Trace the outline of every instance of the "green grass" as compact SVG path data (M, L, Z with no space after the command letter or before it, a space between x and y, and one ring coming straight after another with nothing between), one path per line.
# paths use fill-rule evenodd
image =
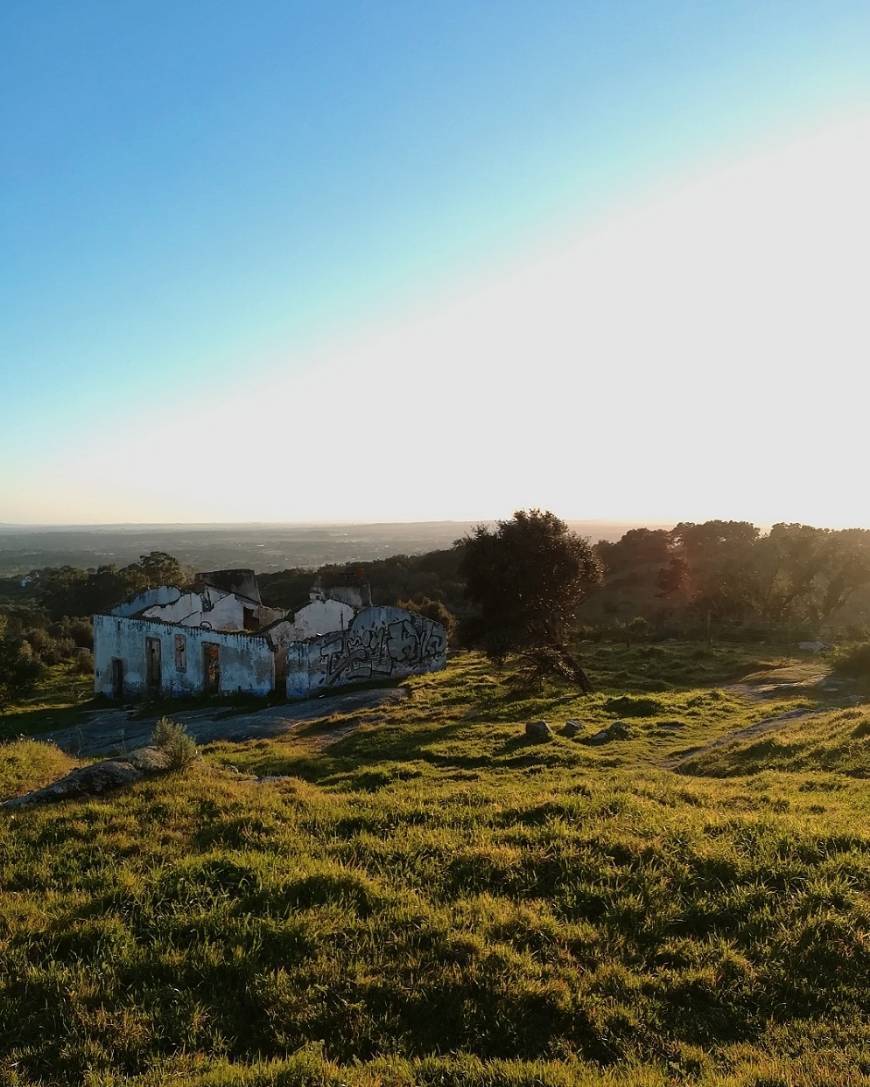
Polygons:
M682 772L720 777L752 774L772 770L808 773L830 771L862 778L870 777L870 713L864 706L822 713L807 720L798 720L786 724L772 733L734 743L687 759L680 768Z
M862 710L836 710L809 685L797 696L752 701L726 688L741 675L787 665L781 654L677 646L590 649L585 660L600 689L585 701L561 685L526 699L513 698L501 675L475 654L456 657L446 672L414 679L408 703L311 723L280 740L213 745L187 774L146 780L123 794L0 815L0 1083L121 1086L300 1084L357 1087L526 1087L546 1085L796 1087L867 1082L870 850ZM824 715L785 726L786 755L769 760L721 747L687 774L665 769L669 759L747 724L805 705ZM579 718L588 728L579 738L528 744L521 724L530 717ZM626 719L632 736L600 747L584 746L582 738L615 719ZM611 701L626 696L651 703L632 716Z
M74 723L84 709L93 707L93 676L77 674L69 662L48 667L44 678L35 692L15 705L3 707L0 717L0 740L23 735L30 735Z
M75 767L77 763L54 745L27 738L23 738L0 745L0 800L41 787L55 780Z

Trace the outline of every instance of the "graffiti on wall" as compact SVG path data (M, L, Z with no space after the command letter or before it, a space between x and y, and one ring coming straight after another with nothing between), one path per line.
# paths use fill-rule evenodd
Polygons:
M446 652L446 635L443 627L432 620L391 608L392 615L383 622L372 624L358 621L367 614L362 612L348 629L324 635L314 643L319 651L319 661L313 662L317 685L326 686L403 676L418 671L426 671L443 666Z

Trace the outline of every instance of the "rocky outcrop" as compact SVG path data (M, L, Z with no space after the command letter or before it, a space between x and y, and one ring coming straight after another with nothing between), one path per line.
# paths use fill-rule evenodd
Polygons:
M168 769L168 759L162 751L154 747L142 747L124 756L105 760L75 769L51 784L5 801L1 805L6 808L16 808L85 796L98 795L109 790L132 784L147 775L163 772Z

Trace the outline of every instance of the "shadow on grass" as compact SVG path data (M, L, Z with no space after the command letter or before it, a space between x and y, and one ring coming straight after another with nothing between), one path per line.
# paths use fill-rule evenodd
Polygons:
M73 705L53 707L40 706L31 710L20 710L0 715L0 740L12 739L21 736L38 736L42 733L60 728L70 727L78 723L84 723L84 715L108 708L112 705L98 698L91 698L86 701Z

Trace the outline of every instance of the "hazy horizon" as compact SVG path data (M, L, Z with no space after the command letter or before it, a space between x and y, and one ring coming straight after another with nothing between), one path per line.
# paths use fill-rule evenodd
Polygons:
M154 550L172 553L184 565L197 569L246 566L263 573L296 567L316 568L325 564L376 560L399 554L417 554L449 548L480 521L418 521L414 522L273 524L135 524L88 526L13 526L0 524L0 577L17 577L45 567L71 566L90 569L105 565L123 566ZM614 541L635 524L581 521L570 521L571 528L585 536Z
M320 527L329 526L342 527L392 525L417 525L487 523L508 519L510 515L463 518L439 518L372 520L346 520L342 519L263 521L164 521L74 522L18 522L0 521L0 528L23 528L46 529L60 528L81 529L122 528L126 527L143 528L151 527L160 528L287 527ZM636 519L622 519L562 517L569 524L585 524L620 525L635 526L644 523ZM657 527L676 524L675 520L654 523Z

